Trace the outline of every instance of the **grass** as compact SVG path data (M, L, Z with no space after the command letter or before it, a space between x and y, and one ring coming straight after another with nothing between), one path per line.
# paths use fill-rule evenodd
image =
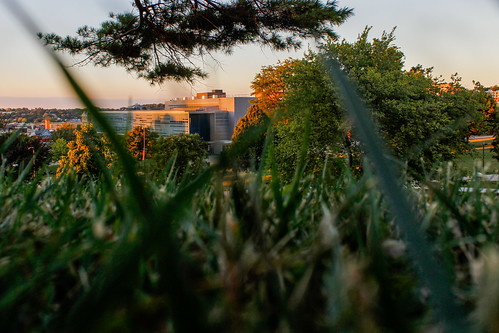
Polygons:
M456 160L455 162L457 169L469 175L473 173L475 168L483 171L487 174L499 174L499 162L494 156L494 152L490 149L477 149L470 152L469 154L463 155ZM474 144L477 148L481 148L483 146Z
M112 178L109 184L69 173L57 179L52 176L42 177L36 182L17 182L4 175L0 180L1 233L0 252L0 324L4 331L132 331L160 332L201 330L206 331L312 331L335 330L412 332L429 330L441 322L433 313L427 290L418 280L406 250L407 244L400 236L385 200L369 173L357 180L347 172L337 176L332 184L306 175L296 182L296 192L291 191L293 184L262 183L254 174L239 176L219 172L203 175L192 183L178 187L175 183L148 184L152 208L163 212L159 225L142 215L130 201L135 199L121 178ZM479 273L478 263L485 265L496 256L499 231L496 219L499 206L492 194L459 193L460 180L450 174L441 178L442 190L416 190L421 226L451 277L454 293L465 308L471 322L483 326L494 321L494 302L499 295L482 289L495 290L496 280L486 277L494 273L495 265ZM279 197L283 199L287 212L276 204ZM288 231L282 234L280 226L284 222ZM231 185L222 185L228 176ZM195 312L198 316L196 323L191 317Z

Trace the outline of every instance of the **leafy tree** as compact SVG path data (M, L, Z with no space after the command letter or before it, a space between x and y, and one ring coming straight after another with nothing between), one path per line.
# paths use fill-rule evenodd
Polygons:
M192 80L206 75L200 67L193 65L192 59L214 51L222 51L228 53L237 45L255 43L265 45L278 50L301 47L301 39L312 37L318 39L326 37L336 38L333 27L342 23L353 13L347 8L339 8L336 1L325 2L314 0L240 0L226 1L204 0L175 0L163 1L135 0L132 12L114 15L97 29L86 26L79 29L76 37L62 37L55 34L39 34L45 44L50 45L55 49L85 56L81 63L93 63L100 66L118 65L147 79L152 83L160 83L166 80Z
M115 162L119 161L118 160L117 154L114 150L112 143L107 134L104 133L102 136L103 152L106 163L108 168L115 167L120 167Z
M59 161L63 156L67 155L67 154L69 150L68 146L68 142L63 138L58 138L52 145L50 149L51 160L54 161Z
M447 129L445 137L442 137L442 143L451 149L450 154L461 153L470 150L467 140L472 133L472 129L470 129L470 124L482 125L482 129L486 129L486 122L484 118L487 112L484 109L491 106L487 106L488 102L485 96L480 96L479 91L469 90L462 86L460 78L457 73L451 76L451 81L445 85L439 95L444 103L443 112L451 119Z
M289 58L288 60L281 62L274 66L269 66L263 67L259 73L255 77L251 84L254 94L257 99L252 100L252 104L256 106L257 109L265 113L269 118L273 118L275 112L279 107L281 102L283 101L286 90L286 84L284 80L293 73L293 69L295 65L296 61Z
M327 157L329 167L337 166L336 160L340 158L347 133L340 108L337 104L333 86L325 75L316 55L312 53L308 53L303 60L288 60L277 65L264 67L256 76L252 86L258 99L252 102L254 108L248 111L248 118L242 118L236 127L233 142L246 138L255 125L265 123L265 119L271 116L274 120L272 128L275 139L275 155L278 168L282 176L288 179L292 176L297 166L298 160L303 143L303 135L308 130L310 134L307 152L307 167L309 172L321 172ZM264 136L260 136L255 142L256 146L249 146L255 151L261 151L264 143ZM243 160L248 165L249 156L246 151ZM306 128L306 123L310 124L310 130Z
M234 129L234 133L232 137L232 142L230 150L236 154L240 167L245 168L249 167L252 160L258 163L261 159L270 119L255 103L251 105L245 116L240 119Z
M66 123L60 127L52 133L52 141L55 142L59 139L63 139L67 142L69 142L76 139L75 131L75 127L70 124Z
M494 130L496 126L496 118L495 114L496 110L496 103L492 96L486 92L486 89L479 82L475 82L475 85L472 94L471 98L478 104L480 116L479 119L475 121L471 121L468 125L468 135L484 135L491 134Z
M76 131L75 136L76 134L75 140L70 141L67 146L68 150L67 154L60 159L60 165L57 171L58 176L67 168L73 169L78 174L83 174L98 175L101 171L101 166L105 159L103 151L103 142L92 125L88 124L89 125L83 125L81 129ZM100 159L102 163L98 163Z
M178 182L182 179L186 173L194 175L207 166L207 143L197 134L180 134L178 135L172 135L164 137L160 137L155 144L154 149L153 159L155 163L156 174L160 174L164 172L170 160L174 158L175 162L174 166Z
M285 77L292 74L295 60L290 59L273 66L265 66L261 70L255 77L251 84L254 94L257 98L251 101L251 106L245 116L239 120L235 127L229 152L236 155L237 164L242 168L249 168L251 160L255 161L257 166L261 158L269 121L275 120L278 118L276 114L280 110L280 105L284 98L286 88ZM279 119L283 121L283 117L282 112L279 112Z
M454 75L448 84L432 76L432 69L425 69L420 66L413 67L410 71L404 71L404 54L393 43L395 39L394 31L382 34L381 38L368 39L370 28L366 28L354 44L346 41L328 43L325 49L328 55L335 57L358 85L367 102L372 108L374 117L385 139L393 149L396 156L408 162L411 167L419 168L421 158L428 164L432 164L436 161L452 159L455 155L468 149L465 140L469 123L476 120L480 112L480 106L473 100L471 92L462 87L459 76Z
M309 132L308 147L306 157L308 173L322 173L326 159L330 160L328 164L331 168L336 166L335 160L339 158L344 147L345 139L347 134L342 111L339 105L333 86L330 81L325 75L322 65L315 54L309 52L304 58L295 62L292 71L292 75L285 75L283 80L286 85L284 98L280 105L284 121L276 121L275 128L276 145L275 152L278 167L282 175L289 179L295 172L303 144L304 133Z
M149 127L134 126L131 131L127 132L125 136L125 143L128 151L135 159L140 160L151 157L151 148L157 138L157 133L152 132ZM145 155L143 157L144 152L145 148Z
M8 168L16 167L23 168L35 157L33 167L36 172L46 162L50 155L49 146L35 137L31 137L24 134L20 134L16 138L9 146L7 150L2 154L1 159L5 159ZM0 136L0 147L10 138L12 134L6 133L1 135Z
M322 56L335 57L359 88L367 103L372 108L373 118L396 157L408 162L411 168L419 169L421 160L430 165L437 161L453 159L456 155L469 149L465 139L469 132L469 125L480 120L484 111L491 107L481 93L465 89L455 74L448 83L432 75L432 70L417 66L408 71L404 70L404 54L394 43L394 31L383 33L380 38L369 39L370 28L366 28L354 43L331 41L323 47L323 52L318 56L310 52L303 59L287 62L285 69L282 65L265 67L253 83L259 88L276 87L277 94L266 93L256 102L266 108L266 112L279 114L280 118L273 125L277 163L282 175L288 178L294 173L306 131L310 133L306 158L308 172L321 172L327 157L332 172L343 159L356 171L360 166L360 149L355 138L355 131L344 118L333 86L325 76L321 61Z

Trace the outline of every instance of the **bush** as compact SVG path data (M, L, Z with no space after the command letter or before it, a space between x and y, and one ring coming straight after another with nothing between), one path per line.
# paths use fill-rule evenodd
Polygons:
M184 177L196 175L207 166L207 143L197 134L179 134L159 138L154 146L153 159L155 163L154 173L158 176L170 171L167 168L169 162L173 162L173 169L177 180L181 181Z

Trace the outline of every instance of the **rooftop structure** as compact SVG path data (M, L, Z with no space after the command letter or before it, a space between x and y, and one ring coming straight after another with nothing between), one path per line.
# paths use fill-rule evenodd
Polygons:
M494 102L499 103L499 90L487 90L487 93L491 95L491 97L496 101Z

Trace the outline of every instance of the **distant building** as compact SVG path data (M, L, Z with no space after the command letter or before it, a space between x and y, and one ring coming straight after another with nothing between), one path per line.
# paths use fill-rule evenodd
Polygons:
M499 90L487 90L487 93L491 95L491 97L497 102L495 103L499 103Z
M72 121L55 122L51 122L50 125L50 130L57 130L62 127L65 126L70 126L73 128L78 128L83 124L81 120L70 120Z
M38 129L33 132L33 136L37 137L42 141L49 141L51 137L52 134L51 133L48 129L42 128L43 129Z
M49 118L45 118L44 121L43 125L44 129L49 130L56 130L64 126L68 126L68 125L74 128L78 128L82 125L82 121L80 120L63 121L57 122L51 122Z
M150 127L152 131L162 136L173 135L183 133L199 134L209 145L211 153L219 153L230 141L237 121L245 115L250 105L249 102L253 97L226 97L226 93L221 90L213 90L210 92L198 93L196 98L181 98L165 102L165 110L130 110L102 111L103 115L107 118L117 133L122 134L136 126ZM82 118L83 123L89 123L88 115L84 114Z

